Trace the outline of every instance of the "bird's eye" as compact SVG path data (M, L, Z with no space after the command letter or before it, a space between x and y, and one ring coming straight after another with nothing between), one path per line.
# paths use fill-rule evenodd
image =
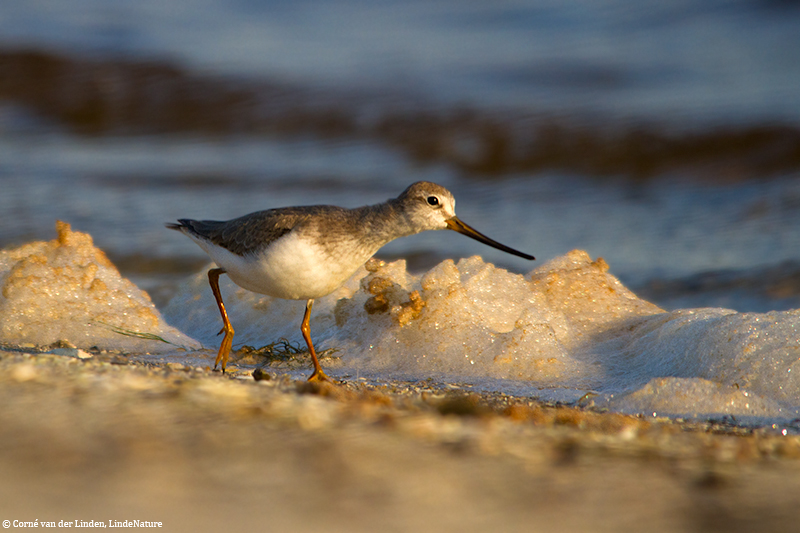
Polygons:
M427 201L428 205L433 206L435 206L439 205L439 201L438 197L434 196L428 196Z

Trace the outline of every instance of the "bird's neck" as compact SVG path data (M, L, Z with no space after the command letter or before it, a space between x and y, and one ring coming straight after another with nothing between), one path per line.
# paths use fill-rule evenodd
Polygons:
M368 243L378 248L397 238L413 234L417 232L395 199L384 203L362 207L359 219L359 223L364 230L362 236Z

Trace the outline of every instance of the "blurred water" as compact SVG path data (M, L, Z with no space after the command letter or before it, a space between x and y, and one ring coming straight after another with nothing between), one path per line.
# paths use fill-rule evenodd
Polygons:
M201 265L204 255L192 243L164 230L162 223L180 217L225 219L268 207L315 203L354 206L383 201L420 178L439 182L456 192L459 216L488 235L546 260L578 247L605 258L620 278L666 304L725 305L748 311L799 306L800 227L798 223L800 151L800 4L776 1L655 2L603 1L466 3L454 0L374 2L355 0L334 3L198 0L122 2L99 0L44 1L5 3L0 10L0 210L0 246L52 237L54 219L60 218L87 232L144 288L156 290L164 273L187 268L187 257ZM441 258L478 254L518 271L529 266L454 235L425 234L391 244L383 255L412 257L423 267ZM724 272L726 283L697 283L697 276Z
M699 120L733 121L774 119L795 121L799 119L800 9L796 2L763 0L737 1L723 0L674 2L615 0L596 2L583 0L478 2L401 0L381 2L347 0L334 2L186 0L171 1L43 0L4 4L0 21L0 41L6 46L32 45L99 53L172 58L192 68L229 75L266 75L307 85L370 88L420 94L439 102L464 102L548 111L586 112L674 121L682 128Z

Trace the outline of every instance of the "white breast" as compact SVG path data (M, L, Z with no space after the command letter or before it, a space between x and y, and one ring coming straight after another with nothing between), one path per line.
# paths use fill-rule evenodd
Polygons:
M224 269L233 282L250 291L279 298L300 300L318 298L332 292L351 276L374 252L373 250L343 255L334 259L329 256L322 247L314 244L313 240L304 239L296 232L292 232L272 243L263 253L244 256L238 256L221 247L202 241L196 240L218 266Z

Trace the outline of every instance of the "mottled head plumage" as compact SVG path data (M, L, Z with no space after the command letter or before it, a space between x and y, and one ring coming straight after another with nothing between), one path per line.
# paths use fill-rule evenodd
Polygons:
M455 218L455 200L451 192L439 185L431 182L420 181L411 185L398 196L397 200L400 204L402 210L417 233L428 230L444 229L448 228L447 220Z

